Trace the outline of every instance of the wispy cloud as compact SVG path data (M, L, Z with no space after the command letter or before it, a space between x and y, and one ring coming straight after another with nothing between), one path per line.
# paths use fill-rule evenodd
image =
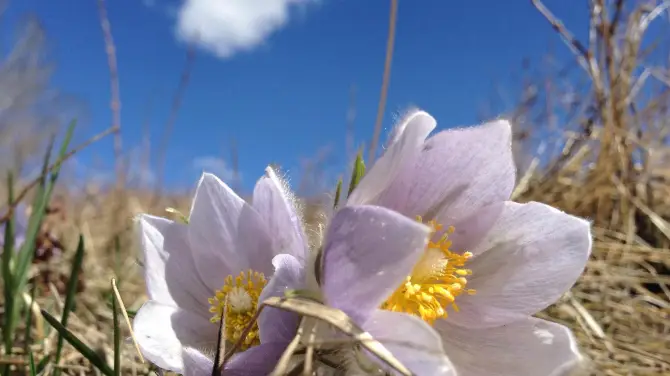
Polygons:
M178 13L177 28L177 34L178 38L189 43L194 43L212 52L222 58L227 58L239 52L253 49L262 43L276 31L286 25L289 19L290 10L295 7L316 1L317 0L185 0Z
M207 172L214 174L223 181L230 184L236 182L235 171L221 158L213 156L202 156L194 159L192 164L194 171L195 169L198 173ZM241 180L241 175L236 178Z

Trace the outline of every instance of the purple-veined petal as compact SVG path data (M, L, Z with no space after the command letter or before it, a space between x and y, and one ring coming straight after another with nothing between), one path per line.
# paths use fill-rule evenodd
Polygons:
M327 304L345 312L356 322L361 323L405 280L423 253L428 240L429 228L400 214L384 208L364 205L366 206L347 206L336 213L329 227L324 243L322 290Z
M257 210L265 224L273 244L273 248L276 254L285 253L291 254L300 259L306 259L306 241L300 219L286 189L271 167L266 168L265 176L258 180L254 189L252 205Z
M459 376L535 376L539 375L556 376L567 375L582 359L573 336L568 327L536 318L529 317L525 319L495 328L477 329L467 328L450 325L448 321L443 321L436 324L436 328L442 335L445 350L454 365Z
M440 213L456 220L466 218L484 206L509 199L515 183L515 167L511 151L511 132L509 122L500 120L474 127L443 131L430 138L424 143L422 151L413 163L403 166L402 170L384 193L375 204L393 209L413 218L418 215L431 219Z
M213 360L204 355L203 353L194 348L187 347L183 349L183 376L211 376L214 363Z
M188 230L186 225L178 223L162 218L146 215L142 215L137 218L137 229L144 256L144 277L147 287L147 292L150 299L163 304L186 308L207 317L208 313L208 298L213 295L213 291L209 291L199 277L188 242Z
M494 225L498 220L504 208L504 202L497 202L486 206L478 210L466 218L450 218L447 213L438 213L435 220L446 228L434 236L438 237L441 236L448 226L454 226L454 232L448 236L452 244L450 248L452 252L462 253L473 249L483 240Z
M425 139L436 126L436 120L430 115L423 111L414 111L404 118L398 126L393 142L384 153L367 172L347 201L347 205L374 204L377 198L389 185L397 175L402 165L409 163L417 156Z
M461 312L450 314L449 322L468 327L492 327L506 324L536 313L553 303L572 286L583 271L591 251L591 235L589 222L562 212L544 204L533 202L525 204L506 202L503 213L486 237L472 252L476 256L467 264L474 274L468 278L468 287L477 290L476 295L463 295L456 300Z
M401 313L382 310L376 310L369 320L363 325L363 329L369 333L387 349L400 362L417 376L456 376L453 366L443 350L442 341L438 333L422 320L414 316Z
M272 272L272 258L276 255L272 245L272 241L268 233L264 222L259 214L252 206L245 203L239 215L237 230L235 237L235 249L238 251L236 257L247 260L247 267L255 271L264 273L266 276L270 276ZM234 270L232 274L234 275L242 271Z
M284 292L288 289L297 289L304 288L304 265L296 257L286 254L282 254L274 257L272 263L275 269L274 275L270 279L259 298L259 305L268 298L273 297L284 297ZM294 313L271 307L266 307L260 315L258 321L260 338L261 343L278 342L290 342L296 334L297 328L299 321L299 316Z
M230 361L226 366L225 373L226 376L252 376L269 375L276 365L285 350L288 343L282 342L271 342L269 343L262 343L232 357Z
M223 374L226 376L262 376L269 375L276 365L286 347L287 343L268 343L253 347L241 353L235 354L226 365ZM214 363L214 361L201 352L194 348L184 348L183 355L184 371L183 376L211 376Z
M189 221L189 242L193 251L196 266L203 281L213 291L220 288L225 277L233 271L237 273L248 268L248 261L243 251L237 249L236 238L240 213L246 203L225 184L212 174L204 173L198 185L193 203Z
M184 346L188 346L204 348L215 348L218 327L207 319L195 313L174 307L161 304L150 300L143 304L133 321L133 328L136 339L144 357L161 368L181 373L183 369L182 350Z

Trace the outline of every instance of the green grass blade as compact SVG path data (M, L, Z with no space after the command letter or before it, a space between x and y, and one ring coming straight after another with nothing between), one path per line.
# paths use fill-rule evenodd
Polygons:
M66 132L63 142L59 151L58 158L56 164L53 169L51 175L51 180L55 182L57 179L61 166L69 147L69 145L73 136L76 124L76 120L72 120Z
M114 371L108 366L104 360L99 357L97 353L85 344L75 335L65 327L56 319L43 309L41 312L46 321L69 343L94 366L100 370L105 375L110 376L114 376Z
M22 307L22 294L28 279L28 271L34 256L34 249L37 235L39 231L45 207L44 200L44 183L45 179L43 178L39 189L36 195L33 211L29 219L23 245L18 253L12 266L11 297L8 301L8 306L5 310L6 317L5 326L3 330L5 338L5 345L11 344L13 340L16 326ZM48 166L48 158L52 149L49 147L46 154L43 169L45 172Z
M29 354L30 373L31 376L36 376L37 374L36 365L35 367L34 358L32 351L30 351Z
M363 177L365 173L365 164L362 156L362 152L359 152L354 163L354 168L352 172L352 175L348 190L348 194L347 197L349 197L360 181Z
M10 330L12 323L11 313L14 305L13 277L11 268L12 258L14 251L14 233L13 229L14 225L14 216L10 216L9 220L5 224L3 252L2 257L2 271L4 290L5 310L6 314L2 337L5 348L7 354L9 354L13 345L13 331ZM14 199L13 186L13 176L10 171L7 177L8 199L8 210L10 209Z
M32 342L31 340L31 336L33 316L33 312L32 307L28 305L27 309L26 318L25 332L24 336L25 344L25 351L27 352L29 347ZM37 286L36 284L33 284L31 291L31 306L32 302L34 302Z
M7 328L12 334L15 327L19 311L20 296L27 282L28 272L29 268L33 260L35 251L36 238L40 230L45 211L51 197L60 169L62 161L68 149L74 130L76 123L74 120L68 128L59 152L57 161L51 173L50 179L47 182L46 175L48 169L50 157L53 146L53 138L50 143L44 161L42 170L43 177L34 202L33 211L29 220L24 243L19 254L17 264L13 278L13 283L14 303L13 309L10 313L10 326Z
M114 347L114 372L115 376L120 376L121 372L120 355L121 357L120 344L120 327L118 315L117 301L115 296L112 296L113 325L114 327L113 331Z
M119 234L114 235L114 273L117 280L117 286L121 285L121 272L122 264L121 257L122 259L121 252L121 243Z
M33 260L34 256L34 249L37 235L40 229L44 213L46 206L45 197L46 179L45 175L48 169L51 153L53 146L53 138L47 148L42 168L42 177L32 205L32 212L27 225L25 239L17 258L13 276L15 288L15 294L20 294L22 289L25 285L29 267Z
M334 202L333 207L335 208L338 206L341 194L342 186L342 181L341 177L338 181L336 188Z
M76 252L73 261L69 280L67 281L66 294L61 321L61 324L65 327L67 327L70 312L72 311L74 305L77 286L85 249L83 236L80 235ZM59 335L57 343L55 359L55 363L58 364L60 360L62 351L63 341L63 337ZM55 370L54 375L56 376L60 374L60 370Z
M44 370L49 363L50 359L51 361L51 357L50 355L46 355L37 365L36 370L38 374L44 371Z
M17 287L23 287L25 284L25 277L34 256L34 249L36 236L39 232L46 208L49 202L60 171L61 165L67 151L72 138L76 121L72 121L69 126L60 148L56 162L52 170L48 182L46 179L53 142L51 142L46 154L42 170L43 174L43 178L34 203L33 212L30 218L26 235L26 240L21 252L17 269L16 278L18 280Z

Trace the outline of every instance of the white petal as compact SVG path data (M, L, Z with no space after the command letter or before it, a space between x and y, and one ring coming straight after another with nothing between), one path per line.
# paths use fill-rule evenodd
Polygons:
M136 222L144 257L144 275L149 298L162 304L183 307L207 316L207 299L214 293L209 291L199 277L188 242L188 231L185 225L162 218L146 215L140 215Z
M184 346L190 346L202 348L215 346L218 326L211 323L197 314L174 307L163 305L154 301L148 301L140 309L134 319L133 326L135 337L144 356L159 367L179 373L183 371L182 350Z
M390 311L376 310L369 321L362 326L368 332L378 341L406 367L418 376L456 376L453 366L445 354L440 337L431 327L422 320L414 316Z
M221 287L226 276L232 273L236 274L248 268L248 261L245 254L236 248L236 238L240 214L245 204L243 200L215 176L211 174L205 173L198 184L189 221L189 239L193 252L196 266L203 281L213 291Z
M463 295L456 299L461 312L451 314L448 320L452 323L469 327L492 327L506 324L536 313L553 303L574 284L583 271L591 251L591 238L589 222L559 211L549 206L534 202L523 204L507 202L500 218L483 241L472 251L475 256L468 266L474 272L468 279L468 287L477 290L476 295Z
M285 253L293 255L298 258L304 260L306 257L306 243L300 219L286 189L270 166L266 170L266 175L259 180L254 189L252 205L257 210L267 229L273 244L273 249L276 254Z
M511 132L509 122L500 120L475 127L442 131L430 138L424 143L420 155L410 164L404 166L389 188L379 199L378 204L400 212L412 218L419 215L430 220L438 214L457 220L465 219L481 208L496 202L508 200L515 184L515 167L511 151Z
M496 328L472 329L449 325L447 320L435 325L442 336L445 349L460 376L555 376L564 375L582 359L573 336L569 329L561 325L536 318L529 318Z
M430 115L423 111L416 111L405 118L398 127L399 131L395 138L395 141L367 172L347 201L347 205L373 204L376 199L388 186L400 171L401 165L411 162L418 154L425 139L436 126L436 120Z

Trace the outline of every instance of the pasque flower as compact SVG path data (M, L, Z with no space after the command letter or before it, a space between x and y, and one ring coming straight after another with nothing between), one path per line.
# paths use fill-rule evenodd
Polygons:
M264 288L271 283L275 265L281 264L285 257L298 264L306 262L306 246L302 226L287 191L272 169L268 168L265 175L256 183L251 204L247 203L216 177L205 172L199 182L187 224L149 215L141 215L136 222L144 256L144 273L149 299L139 310L134 320L135 335L145 357L162 368L180 373L184 372L183 354L186 348L203 356L214 353L221 318L226 340L232 344L241 340L243 350L233 357L227 368L228 374L261 375L276 362L285 346L282 341L278 346L276 339L295 332L297 320L280 313L264 315L246 336L242 332L252 320L260 301L271 295L261 296Z
M474 127L442 131L427 139L436 126L436 120L426 112L415 110L405 116L395 129L386 151L362 179L347 201L346 206L375 205L388 208L430 226L432 232L431 239L419 260L381 304L385 310L412 314L434 327L440 334L444 350L460 376L498 375L529 376L558 374L580 359L573 336L567 327L531 317L554 302L572 286L583 270L591 250L590 223L538 202L522 204L509 201L515 182L515 169L512 157L510 124L502 119Z
M26 214L26 208L25 204L21 203L16 206L13 211L14 227L14 250L18 252L21 248L25 240L26 233L28 225L28 217ZM0 234L0 254L2 254L4 250L5 238L5 228L4 225Z
M343 208L335 213L326 231L323 247L323 265L319 291L325 304L342 310L358 325L382 343L390 352L416 375L427 376L453 375L453 368L446 357L438 334L419 318L408 314L379 309L382 303L405 278L421 256L427 244L430 228L391 210L376 206L362 205ZM309 285L306 276L314 266L289 255L276 256L276 271L263 295L282 295L286 289L299 289ZM202 376L211 374L212 359L195 350L185 349L186 375ZM283 342L284 348L295 335L295 331L273 336L276 344ZM265 375L269 373L266 364L238 375ZM337 334L323 331L318 339L323 342L337 338ZM286 321L290 316L278 320L274 314L265 316L265 320ZM260 324L262 330L267 323L261 320Z

